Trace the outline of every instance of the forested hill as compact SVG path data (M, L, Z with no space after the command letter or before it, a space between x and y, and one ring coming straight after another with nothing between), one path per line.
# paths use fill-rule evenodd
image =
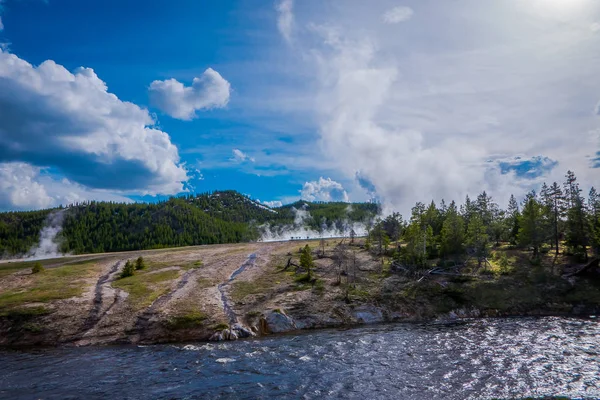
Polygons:
M338 220L364 221L375 216L378 209L375 204L352 204L350 210L347 203L313 203L303 202L275 209L263 205L235 191L222 191L174 198L158 203L135 203L131 204L102 202L92 202L74 205L69 207L29 212L14 212L0 213L0 256L7 257L25 254L39 242L40 234L49 217L60 214L62 231L57 236L61 252L78 254L83 253L120 251L194 245L241 242L259 239L258 226L265 223L285 225L293 223L295 216L292 207L309 209L312 216L305 222L316 229L324 224L330 226Z

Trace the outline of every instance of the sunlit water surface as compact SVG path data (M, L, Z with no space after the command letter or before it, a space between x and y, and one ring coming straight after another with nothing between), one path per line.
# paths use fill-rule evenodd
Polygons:
M426 325L404 324L377 326L348 330L332 330L225 343L114 347L67 348L28 351L0 351L0 398L13 399L127 398L132 399L254 398L289 398L432 399L497 398L556 395L580 398L600 398L600 326L596 320L556 318L482 319L455 325Z

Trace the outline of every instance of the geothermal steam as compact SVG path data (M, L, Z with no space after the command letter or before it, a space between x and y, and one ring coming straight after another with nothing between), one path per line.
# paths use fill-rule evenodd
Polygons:
M62 230L62 225L64 218L64 210L60 211L54 212L49 215L46 220L46 224L40 232L40 238L39 243L28 252L27 257L29 259L35 260L59 257L64 255L59 252L59 243L57 239L59 234Z
M352 230L354 230L356 236L366 236L368 229L366 224L362 222L353 222L347 219L340 221L336 221L333 225L329 226L324 222L319 230L314 230L308 225L308 221L312 218L305 203L301 208L291 208L295 215L293 224L273 226L266 224L259 227L262 233L261 240L266 242L277 241L282 241L294 239L307 239L345 237L349 237ZM350 205L347 210L347 213L351 211Z

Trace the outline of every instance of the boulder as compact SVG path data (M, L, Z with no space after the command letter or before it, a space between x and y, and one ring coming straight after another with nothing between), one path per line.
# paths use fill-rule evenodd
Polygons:
M264 313L261 319L261 326L266 333L279 333L292 331L298 329L296 325L294 320L283 311L281 310L272 310Z
M384 321L384 318L381 309L373 306L361 306L356 308L352 311L352 315L358 323L371 324L376 323L380 323Z

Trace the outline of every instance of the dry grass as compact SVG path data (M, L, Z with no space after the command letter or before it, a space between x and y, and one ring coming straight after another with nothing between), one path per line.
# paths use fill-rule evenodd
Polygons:
M137 271L135 275L114 281L111 286L124 290L129 294L128 298L128 302L132 305L134 309L140 309L148 306L159 297L169 292L171 287L171 282L180 276L180 271L176 270L169 270L151 273L154 268L149 267L147 270Z
M22 306L31 303L46 303L57 300L81 296L86 286L86 281L90 278L94 277L97 271L95 260L79 263L66 265L59 267L48 269L40 273L24 277L24 282L17 288L3 291L0 295L0 310L4 310Z

